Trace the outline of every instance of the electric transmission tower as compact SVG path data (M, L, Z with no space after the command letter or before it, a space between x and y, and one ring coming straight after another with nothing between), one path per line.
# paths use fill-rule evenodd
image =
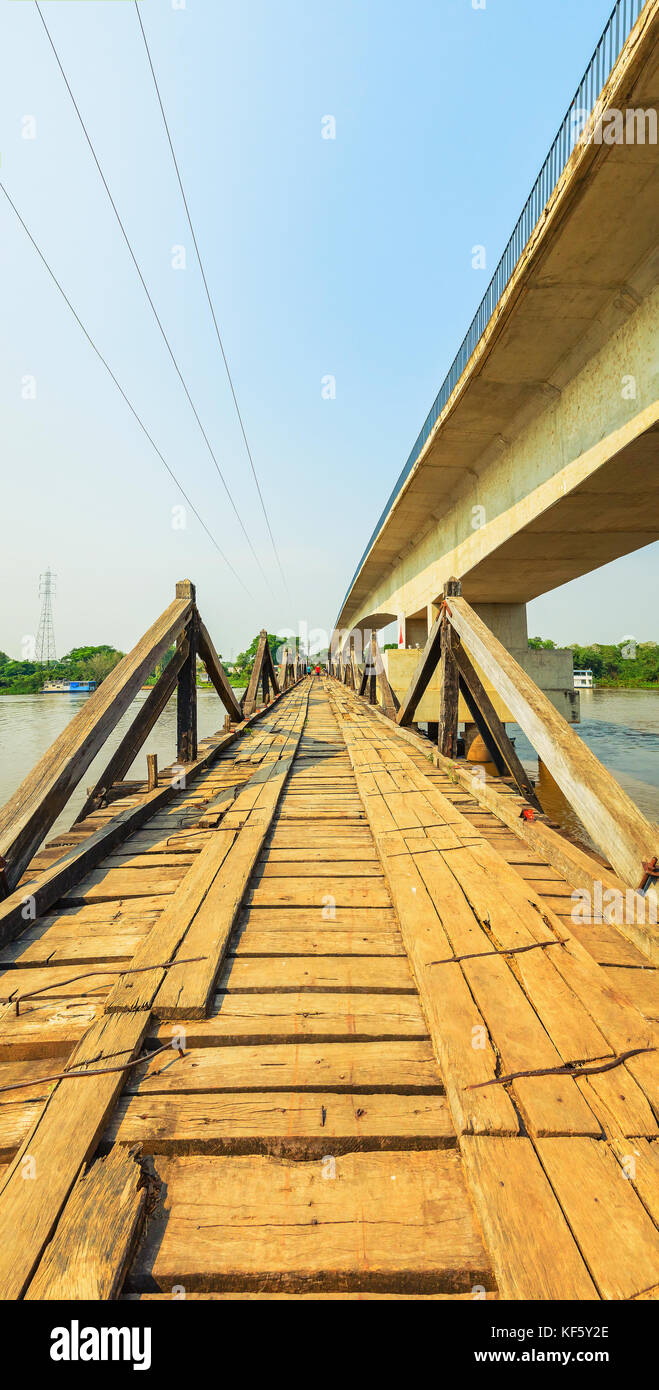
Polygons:
M52 606L51 600L55 593L55 574L48 568L46 572L40 575L39 588L39 595L42 600L40 617L36 641L35 657L36 663L48 665L57 661L56 652Z

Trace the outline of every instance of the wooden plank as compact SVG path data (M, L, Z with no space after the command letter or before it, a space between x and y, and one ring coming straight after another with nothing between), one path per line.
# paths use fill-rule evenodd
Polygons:
M195 1015L200 1020L193 1029L191 1020L187 1020L186 1036L209 1042L300 1040L309 1037L332 1039L425 1037L428 1029L415 994L371 994L363 992L314 992L282 993L264 991L248 995L220 992L211 1001L209 1016ZM166 1031L163 1036L171 1036L171 1022L163 1025Z
M177 861L160 870L157 865L144 870L107 867L100 867L91 871L60 897L61 906L71 906L79 904L111 902L123 899L175 894L188 872L188 865Z
M199 1093L332 1090L339 1093L396 1092L400 1094L439 1093L444 1089L423 1022L419 1033L418 1004L415 1024L418 1036L405 1038L386 1036L388 1023L371 1012L370 1034L362 1032L367 1015L357 1016L357 1029L343 1028L340 1042L314 1037L312 1027L292 1033L291 1041L283 1041L275 1034L265 1038L269 1046L241 1039L233 1043L227 1034L217 1037L216 1019L193 1022L186 1029L187 1056L165 1067L160 1056L129 1073L125 1093L145 1095ZM160 1043L172 1038L172 1025L162 1024L155 1036ZM400 1028L400 1013L389 1026L389 1033Z
M607 967L606 974L618 992L629 1000L648 1019L659 1021L659 974L658 970L611 967Z
M184 765L193 763L197 757L197 636L198 622L195 601L195 586L186 580L178 583L176 587L177 597L187 597L192 601L193 607L184 631L177 639L177 647L187 641L188 655L179 672L177 682L177 763Z
M463 598L457 597L451 602L451 622L473 658L497 691L578 815L596 845L602 850L625 883L637 888L642 876L642 864L657 854L657 830L651 825L613 777L561 716L549 700L492 634Z
M384 666L383 660L375 634L372 636L372 650L376 671L376 677L382 703L384 716L395 721L399 707L399 702L389 683Z
M331 857L318 857L311 861L272 861L271 856L261 857L253 876L253 884L268 882L277 879L294 877L296 881L303 879L319 879L324 880L334 877L350 877L354 879L383 879L382 867L377 858L372 856L368 859L342 859Z
M63 854L61 859L37 876L27 891L24 887L18 888L0 904L0 947L20 933L27 923L41 916L87 871L92 869L114 846L124 841L135 827L140 827L149 817L154 807L167 803L177 794L174 788L163 787L144 798L140 804L121 812L98 830Z
M126 1097L120 1102L103 1137L103 1144L138 1145L143 1154L275 1154L298 1159L316 1158L327 1153L329 1145L333 1153L387 1149L454 1147L455 1135L445 1099L442 1095L405 1095L366 1092L296 1091L288 1092L256 1092L144 1095Z
M469 1056L464 1031L462 1048L447 1051L444 1000L438 963L455 956L489 953L489 958L465 960L461 968L478 1011L471 1027L480 1026L494 1044L506 1073L560 1066L563 1060L513 973L501 956L492 955L492 943L480 924L484 921L500 922L498 878L485 882L479 898L473 893L480 867L469 850L458 848L461 825L471 830L464 818L414 768L409 785L427 786L425 794L384 795L362 788L362 795L373 834L384 864L406 944L442 1068L457 1128L510 1133L511 1121L505 1117L505 1092L496 1117L496 1098L487 1095L499 1087L469 1088L493 1077L494 1071L476 1078L473 1073L480 1066L494 1065L486 1049L482 1060ZM563 1076L522 1078L514 1083L514 1094L528 1126L535 1133L600 1134L600 1125L571 1078ZM448 816L454 824L406 835L395 826L410 826L413 820L407 807L412 799L419 811L418 823ZM363 766L374 766L378 756L374 745L365 745L361 753L348 741L359 787L364 776ZM468 869L457 882L450 867L458 856L464 857ZM579 1026L592 1025L574 999L573 1013L579 1013ZM411 762L402 752L398 754L402 770ZM502 915L505 923L514 913L508 903ZM529 933L521 937L522 943L535 940ZM501 871L514 873L500 860ZM446 845L448 852L443 856L438 846Z
M110 1300L118 1298L143 1220L146 1197L146 1186L139 1187L142 1177L141 1169L125 1148L118 1147L106 1157L97 1159L86 1173L80 1174L25 1296L27 1300Z
M106 1001L109 1012L150 1008L166 973L162 967L173 958L175 952L207 895L235 839L235 831L221 830L214 832L160 918L156 926L144 941L135 955L132 968L140 973L122 976Z
M176 822L192 800L189 790L168 784L143 797L140 803L112 816L87 838L78 840L61 859L38 876L30 886L31 905L26 910L26 891L17 888L0 906L0 946L23 929L26 922L40 916L86 871L97 865L104 855L149 820L151 828L165 829L176 826ZM223 752L240 738L243 726L216 741L212 740L201 745L204 751L194 764L186 768L186 787L220 757ZM176 804L156 819L155 813L172 801ZM257 722L261 716L258 712L250 718Z
M233 992L298 992L304 990L343 991L369 993L416 993L407 960L401 957L294 956L291 960L272 955L262 958L226 957L217 981L218 989ZM0 999L6 987L0 978Z
M103 795L117 781L124 777L174 692L179 672L189 654L188 643L184 640L157 680L100 777L96 781L81 810L75 818L74 824L84 821L87 816L102 803Z
M260 930L248 923L238 928L230 946L230 951L240 957L271 957L312 956L317 957L342 955L351 957L370 956L381 957L404 956L405 952L400 935L397 931L359 929L355 930L336 930L331 922L315 929L286 930L284 923L273 930Z
M255 709L257 702L258 686L263 677L265 650L267 643L267 630L261 629L254 662L247 689L242 699L242 710L244 716L249 716ZM264 689L263 694L264 702L266 697Z
M530 1141L526 1138L465 1136L461 1142L461 1152L469 1185L492 1261L500 1297L509 1300L589 1300L598 1298L598 1293L567 1222ZM548 1142L573 1145L576 1141L553 1140Z
M178 1282L193 1290L232 1287L322 1287L339 1278L344 1288L390 1286L465 1291L477 1283L491 1288L492 1274L461 1176L459 1159L451 1150L389 1154L350 1154L335 1158L335 1180L324 1179L322 1162L286 1164L267 1157L162 1158L157 1168L168 1189L167 1215L155 1214L130 1275L130 1287L168 1289Z
M441 639L440 658L440 708L438 738L438 747L443 755L451 759L457 755L459 700L459 675L452 648L447 606L443 606L439 618ZM443 585L444 605L456 595L461 594L461 584L457 579L451 578Z
M281 907L312 906L316 900L319 915L330 897L337 906L371 908L389 907L391 900L385 884L377 879L336 877L320 882L313 879L298 879L292 877L264 879L250 887L245 896L245 904L257 907Z
M124 1080L122 1071L82 1079L59 1082L32 1131L28 1135L0 1186L0 1298L17 1299L23 1294L83 1163L91 1157ZM130 1060L140 1048L147 1029L148 1014L103 1016L88 1029L71 1059L70 1068L93 1063L90 1069L97 1072L105 1059L108 1065Z
M638 1197L631 1182L625 1180L622 1170L605 1142L586 1139L575 1140L545 1139L537 1144L539 1156L602 1297L608 1299L628 1299L659 1282L659 1243L655 1226Z
M63 808L71 793L157 662L183 627L191 611L190 600L177 598L148 630L128 655L124 657L89 698L24 780L0 813L0 854L8 861L7 878L10 889L16 885L35 850Z
M3 1016L3 1010L0 1004L0 1061L15 1061L33 1058L49 1058L67 1056L95 1020L103 1011L103 999L89 1000L81 996L52 1003L39 1001L23 1006L17 1020L14 1006L8 1006L7 1015Z
M286 749L288 756L272 763L257 802L243 823L239 797L232 812L227 815L227 822L234 820L240 827L226 856L179 948L185 957L201 956L201 960L192 971L174 964L159 990L153 1005L161 1018L187 1019L204 1017L209 1006L216 978L253 868L262 847L289 770L300 732L291 736L290 752Z
M243 715L237 698L234 693L207 629L200 618L198 624L198 649L210 679L216 691L232 720L238 723L242 721Z

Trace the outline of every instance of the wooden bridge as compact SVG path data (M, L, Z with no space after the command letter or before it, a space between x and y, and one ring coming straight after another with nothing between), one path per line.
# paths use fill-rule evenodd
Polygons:
M263 633L249 689L238 704L199 613L193 586L184 582L174 602L82 708L0 814L5 893L0 915L0 1298L226 1298L639 1299L659 1296L658 928L646 920L659 836L474 614L453 583L404 701L397 704L374 642L361 667L349 642L321 677L305 675L291 652L277 671ZM601 854L578 847L549 823L484 690L483 673L494 683L573 803ZM145 680L174 640L177 648L70 829L41 847L70 795ZM177 692L177 762L159 771L152 755L144 782L124 780L163 707ZM500 776L480 780L456 754L457 693L465 691ZM223 730L198 743L196 725L197 651L227 712ZM438 661L442 667L442 716L436 745L411 727L417 702ZM573 912L575 890L606 906L586 920Z

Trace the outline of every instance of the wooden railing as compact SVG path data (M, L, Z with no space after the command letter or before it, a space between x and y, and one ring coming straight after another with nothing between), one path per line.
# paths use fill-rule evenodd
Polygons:
M451 760L457 756L458 702L461 695L499 773L511 776L528 805L541 810L536 790L521 763L477 671L478 667L524 732L601 853L606 856L619 878L632 888L644 890L656 881L659 829L649 821L514 658L497 639L462 596L460 582L452 578L445 586L441 606L405 695L395 713L390 700L382 698L383 711L402 728L411 724L421 699L439 664L441 677L438 752ZM372 689L369 664L355 677L354 640L352 636L343 647L330 672L361 695ZM373 638L369 663L378 646Z
M0 811L0 897L11 895L29 862L104 743L173 642L177 650L159 676L98 780L90 791L76 821L81 821L111 797L112 788L121 782L175 690L177 698L177 724L176 761L183 766L194 764L198 754L196 673L198 655L226 711L229 729L253 715L261 685L264 705L281 691L264 631L261 636L249 687L241 703L235 695L197 608L195 587L188 579L177 583L174 601L111 672L65 728ZM286 661L282 690L299 678L299 663Z

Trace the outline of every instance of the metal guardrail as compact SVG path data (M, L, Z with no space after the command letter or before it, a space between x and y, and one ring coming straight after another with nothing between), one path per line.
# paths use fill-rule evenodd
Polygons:
M343 608L364 561L386 518L402 486L412 469L435 424L461 376L499 301L517 263L568 161L585 123L576 119L582 113L591 113L647 0L617 0L614 8L496 269L470 326L365 548L342 603Z

